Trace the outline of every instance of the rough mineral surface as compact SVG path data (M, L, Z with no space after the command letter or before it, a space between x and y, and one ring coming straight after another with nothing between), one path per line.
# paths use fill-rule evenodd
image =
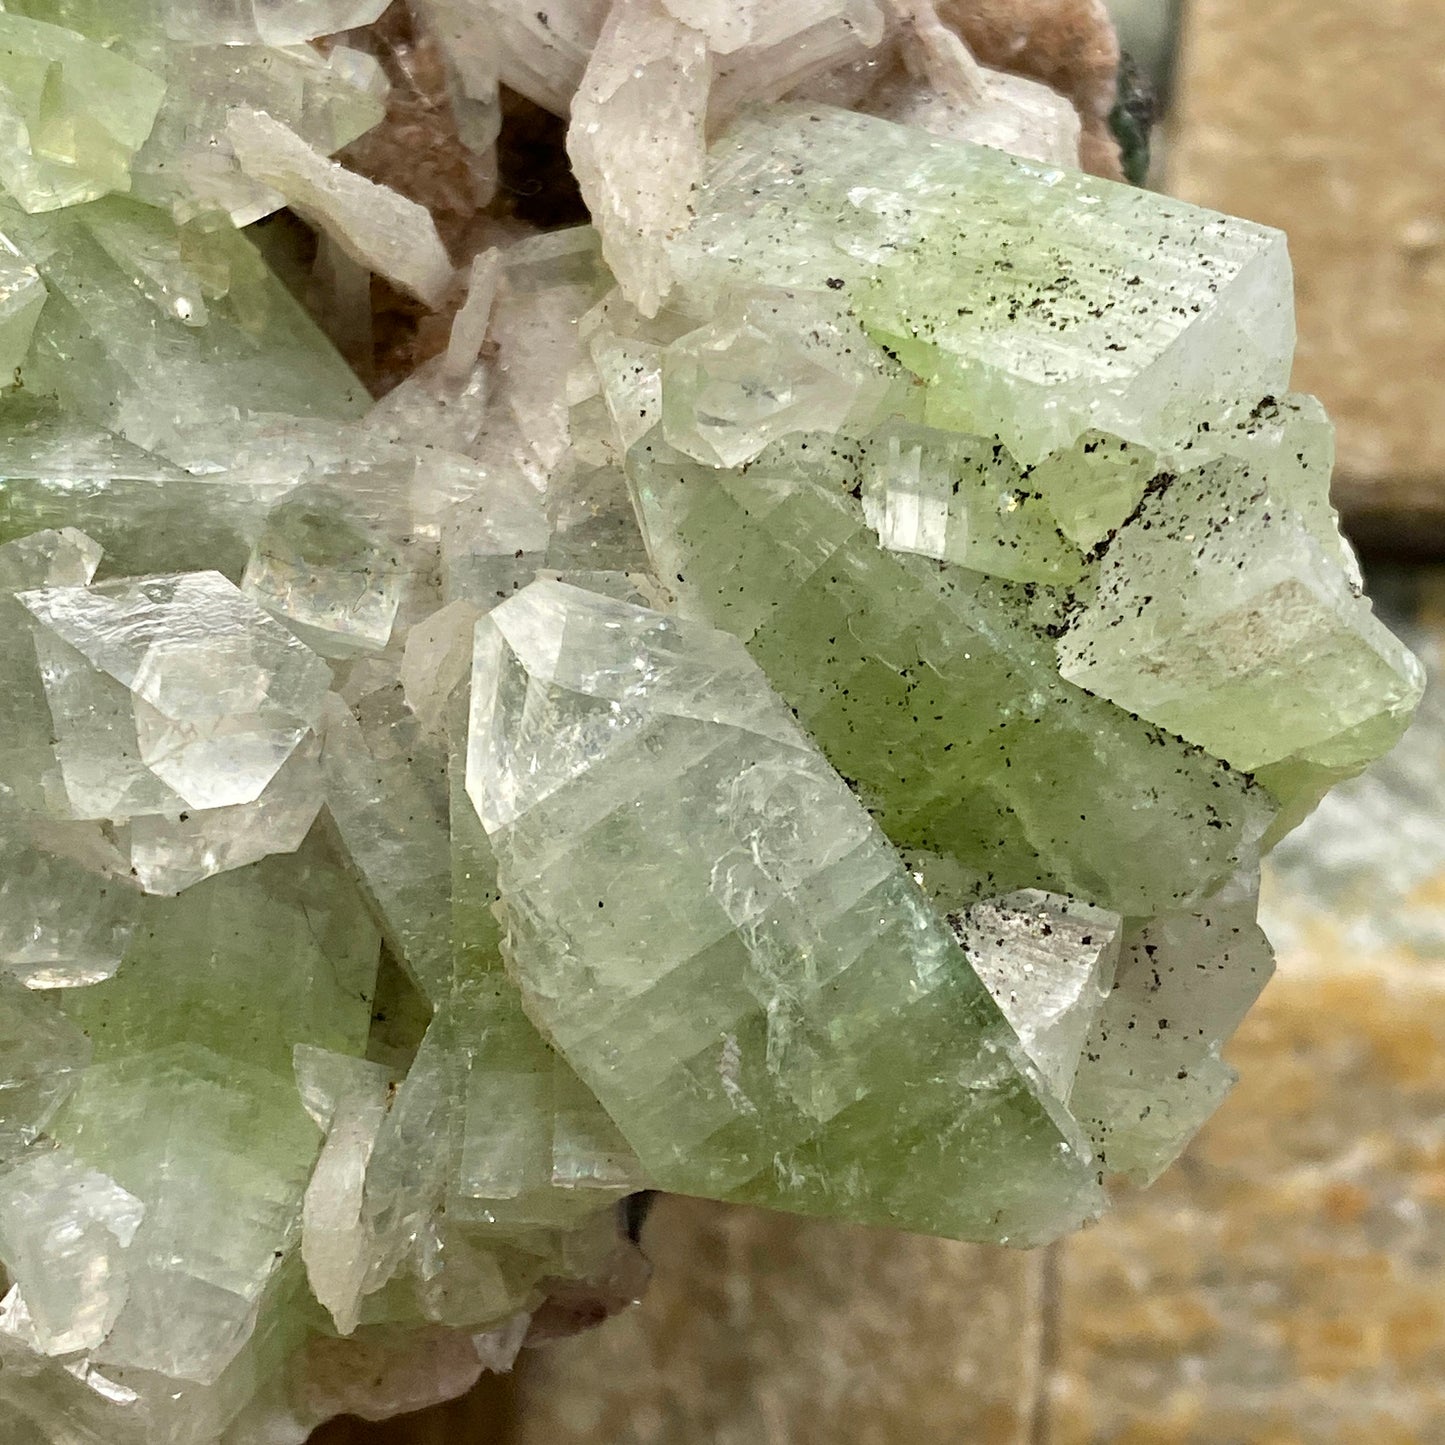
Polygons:
M530 11L502 0L427 0L406 27L368 0L204 4L23 0L0 19L0 679L0 1417L46 1445L293 1445L329 1414L388 1415L458 1393L533 1341L592 1323L637 1295L643 1272L617 1205L650 1186L1015 1246L1052 1240L1100 1209L1104 1174L1158 1175L1229 1087L1219 1049L1270 974L1254 917L1260 853L1403 730L1421 685L1416 663L1374 618L1329 507L1330 430L1313 402L1289 396L1291 285L1281 236L1077 173L1075 117L1031 83L985 72L933 5L630 0ZM567 146L594 223L540 234L521 218L518 115L571 112ZM422 206L435 184L384 185L397 135L371 148L372 176L331 159L385 112L404 131L427 104L453 147L445 228Z

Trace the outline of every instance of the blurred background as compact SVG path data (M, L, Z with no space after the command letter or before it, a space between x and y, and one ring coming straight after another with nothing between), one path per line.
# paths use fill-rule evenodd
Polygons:
M1280 951L1279 972L1229 1050L1242 1082L1185 1156L1151 1191L1121 1193L1114 1213L1077 1237L1031 1255L820 1224L694 1201L662 1199L642 1233L657 1274L642 1305L585 1336L524 1354L512 1375L487 1377L469 1398L382 1426L340 1420L317 1433L316 1445L1137 1445L1396 1445L1445 1439L1445 568L1445 431L1445 2L1422 0L1111 0L1124 46L1163 102L1150 183L1187 199L1285 228L1295 261L1300 331L1295 387L1321 396L1340 428L1336 499L1385 615L1426 657L1433 689L1412 732L1394 756L1340 792L1271 860L1266 923Z

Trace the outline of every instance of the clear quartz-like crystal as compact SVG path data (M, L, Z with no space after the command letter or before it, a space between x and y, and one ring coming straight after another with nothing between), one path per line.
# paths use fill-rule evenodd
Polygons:
M1111 990L1118 956L1121 922L1117 916L1067 899L1029 890L981 902L950 920L977 973L1017 1032L1021 1042L1057 1095L1068 1099L1087 1036Z
M53 588L24 592L20 598L36 623L36 642L56 728L65 786L75 817L95 817L244 804L257 798L317 718L329 678L326 667L218 573L136 579L88 588Z
M144 1217L144 1206L105 1175L85 1167L67 1150L33 1151L0 1173L0 1247L16 1285L22 1291L39 1346L49 1355L68 1354L101 1346L113 1328L129 1294L124 1255Z

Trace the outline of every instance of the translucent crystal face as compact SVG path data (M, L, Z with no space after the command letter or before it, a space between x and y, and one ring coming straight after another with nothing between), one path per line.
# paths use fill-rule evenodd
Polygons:
M1074 110L1037 84L981 71L930 8L855 0L591 0L539 10L507 0L415 0L368 34L379 0L8 0L0 22L0 964L0 1417L29 1439L92 1445L276 1445L343 1411L380 1417L459 1391L562 1319L599 1318L641 1287L616 1202L653 1186L966 1239L1035 1244L1102 1208L1106 1173L1151 1179L1176 1155L1230 1085L1220 1050L1272 967L1255 915L1259 855L1402 730L1421 686L1416 663L1374 618L1328 500L1332 434L1317 402L1285 393L1292 340L1288 267L1279 233L1078 174ZM571 119L567 148L595 225L531 235L497 150L503 86ZM265 258L277 260L384 398L375 401ZM376 181L403 151L414 170L400 187ZM331 158L387 113L378 143Z
M78 588L43 589L20 594L20 600L39 626L36 637L70 804L76 817L107 817L167 811L173 798L183 807L213 808L252 802L259 796L318 716L331 675L323 663L219 574L200 573Z

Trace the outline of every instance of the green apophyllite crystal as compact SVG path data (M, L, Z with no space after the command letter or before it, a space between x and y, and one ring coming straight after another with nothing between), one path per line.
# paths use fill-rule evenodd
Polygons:
M1293 341L1292 293L1283 234L1080 174L920 135L904 127L830 109L798 107L745 117L718 140L698 202L698 219L673 249L684 288L708 296L742 284L841 290L867 331L928 385L925 416L936 425L998 438L1029 464L1093 428L1169 452L1188 441L1202 418L1286 389Z
M154 124L165 88L162 78L66 28L16 14L0 15L0 126L6 143L0 149L0 187L28 212L50 212L129 188L129 164Z
M0 1437L49 1445L294 1445L333 1413L388 1414L460 1392L534 1333L607 1312L640 1287L616 1204L652 1186L984 1240L1044 1241L1100 1208L1104 1173L1151 1179L1174 1158L1231 1082L1220 1048L1269 975L1270 950L1255 921L1259 854L1398 735L1420 690L1415 663L1373 617L1328 499L1333 436L1316 401L1287 394L1292 305L1282 236L1069 170L1078 123L1062 99L995 75L968 101L957 42L930 31L940 70L927 84L892 64L893 29L755 4L741 22L691 0L564 13L428 0L421 66L370 0L7 0L0 18L0 1256ZM493 212L500 83L564 113L596 225L524 235L511 174ZM388 113L381 172L420 113L388 90L433 72L471 159L454 169L417 155L417 187L445 216L355 172L345 146ZM807 72L878 88L859 115L823 106L745 107ZM433 352L376 402L265 259L303 286L371 380ZM295 218L243 233L289 200L317 230L316 258ZM418 306L460 306L395 347ZM978 136L1055 159L1024 161L947 136Z
M363 389L246 239L233 231L177 228L162 214L132 201L111 199L45 216L29 217L0 207L0 232L37 268L49 292L22 375L29 391L57 396L66 409L143 447L204 456L208 427L236 412L353 418L362 411Z
M965 1234L991 1231L1021 1242L1055 1232L1092 1205L1093 1172L1065 1114L1021 1050L965 956L867 815L803 734L739 643L724 633L554 583L538 582L493 611L478 628L467 788L497 850L512 929L509 952L530 1010L615 1118L652 1178L671 1188L822 1210L842 1203L852 1217Z
M867 456L858 445L815 434L779 443L735 472L707 470L648 439L628 459L653 554L684 608L740 636L841 773L852 781L896 845L948 856L973 871L984 893L1039 886L1066 891L1137 917L1203 895L1250 856L1270 816L1270 798L1224 764L1059 678L1048 633L1061 625L1037 593L883 549L853 494L862 487Z

